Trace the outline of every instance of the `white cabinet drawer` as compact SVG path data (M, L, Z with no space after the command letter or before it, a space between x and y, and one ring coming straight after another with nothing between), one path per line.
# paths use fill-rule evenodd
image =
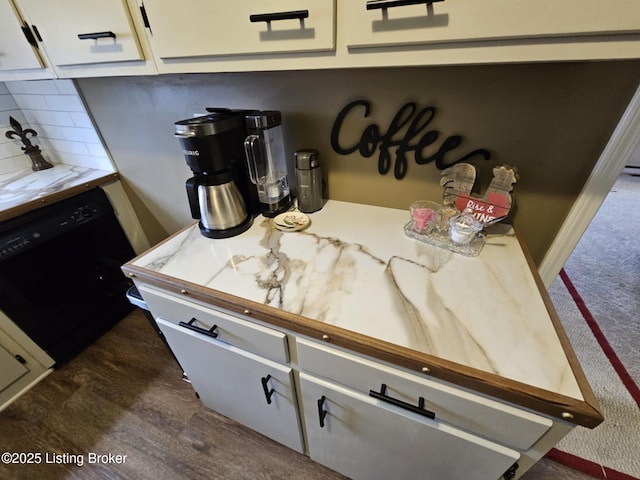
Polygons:
M419 479L454 479L477 480L499 479L521 458L518 452L454 428L436 420L431 420L418 414L302 373L300 379L309 454L311 458L356 480Z
M289 363L289 355L286 334L269 328L263 327L208 307L201 306L189 301L140 285L138 289L145 302L154 316L162 318L175 324L182 322L205 332L217 326L213 331L217 340L243 349L281 363Z
M143 56L125 0L102 0L98 2L90 2L82 0L59 0L48 2L37 0L19 0L28 15L30 23L36 27L47 55L55 65L62 66L142 60Z
M222 55L257 54L284 52L326 51L335 49L335 0L244 0L240 2L231 2L227 0L190 0L187 6L180 2L168 2L161 0L144 0L144 7L149 25L147 32L155 58L168 59ZM288 16L293 18L277 19Z
M346 43L348 47L411 45L446 42L575 36L636 32L640 30L640 3L636 0L564 0L560 2L553 0L447 0L426 4L395 6L385 9L376 8L367 10L367 5L398 4L402 2L384 1L350 0L343 3L340 15L344 14L346 25Z
M253 429L299 452L303 452L303 446L297 411L297 402L293 382L292 369L237 348L167 321L158 317L157 322L202 402L208 407Z
M550 419L486 398L424 378L409 374L366 359L319 344L301 339L297 339L298 362L302 370L331 380L346 386L366 395L372 390L379 392L382 384L386 385L388 395L409 404L416 404L421 396L425 401L425 408L434 412L436 419L523 451L527 450L553 425Z

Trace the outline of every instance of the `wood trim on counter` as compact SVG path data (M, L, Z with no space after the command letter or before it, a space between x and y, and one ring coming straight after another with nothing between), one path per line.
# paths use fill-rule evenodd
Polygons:
M92 180L87 181L81 184L29 201L20 204L0 212L0 222L8 220L28 212L47 206L89 190L96 187L118 180L120 177L119 173L115 172Z
M185 281L134 265L135 259L122 266L123 272L130 277L165 290L175 295L185 297L278 327L322 341L408 369L422 375L435 378L539 412L552 416L567 422L593 428L604 420L597 406L597 402L570 346L556 315L545 291L540 291L552 316L556 330L578 379L585 401L571 398L496 375L393 344L294 314ZM533 269L534 276L540 288L541 281ZM525 251L528 263L532 265L530 255Z
M534 279L539 292L551 319L555 330L577 382L584 399L584 402L597 417L599 421L589 428L597 426L604 420L599 403L590 385L558 315L556 311L547 289L539 273L535 263L521 234L518 229L514 224L514 230L519 243Z

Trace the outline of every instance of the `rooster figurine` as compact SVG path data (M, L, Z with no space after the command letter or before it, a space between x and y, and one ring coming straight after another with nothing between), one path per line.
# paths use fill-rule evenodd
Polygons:
M468 163L459 163L448 168L442 172L440 185L444 187L444 204L454 204L459 211L470 208L477 220L486 225L497 222L507 216L512 206L512 199L510 193L513 189L513 185L519 178L516 168L508 165L501 165L493 168L493 177L484 197L480 198L472 195L471 193L476 180L476 167Z

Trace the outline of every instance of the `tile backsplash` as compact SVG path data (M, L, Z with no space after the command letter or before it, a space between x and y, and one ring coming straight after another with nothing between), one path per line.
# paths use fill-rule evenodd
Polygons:
M16 139L8 139L4 133L10 129L8 117L12 116L22 124L23 128L32 128L39 134L31 142L40 146L44 157L52 163L83 166L102 170L113 171L114 167L89 116L72 80L41 80L37 81L16 81L0 83L0 173L30 167L30 162L21 149L21 143Z

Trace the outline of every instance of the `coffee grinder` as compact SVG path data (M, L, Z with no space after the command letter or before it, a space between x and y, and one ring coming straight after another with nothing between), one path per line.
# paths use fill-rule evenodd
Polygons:
M175 122L175 136L179 139L186 162L195 175L186 181L186 188L192 217L199 220L199 227L202 234L209 238L228 238L246 231L251 225L254 217L260 210L256 191L248 180L247 164L244 158L243 143L247 134L245 117L251 111L207 108L208 114Z

